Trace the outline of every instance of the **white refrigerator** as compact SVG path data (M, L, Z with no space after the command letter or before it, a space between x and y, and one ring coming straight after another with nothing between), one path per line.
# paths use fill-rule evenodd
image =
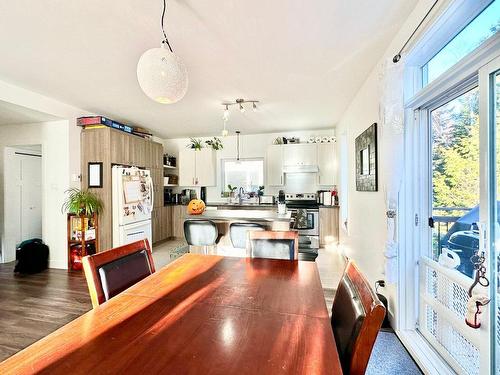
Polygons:
M112 167L112 199L113 221L113 247L121 246L133 242L143 239L148 239L149 243L152 244L152 231L151 216L154 198L152 178L149 170L140 169L133 167L132 168L117 166Z

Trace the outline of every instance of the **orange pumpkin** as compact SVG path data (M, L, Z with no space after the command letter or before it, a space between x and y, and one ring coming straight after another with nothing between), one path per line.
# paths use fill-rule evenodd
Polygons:
M196 199L194 199L189 202L187 209L188 214L193 215L199 215L203 213L205 209L205 204L202 200Z

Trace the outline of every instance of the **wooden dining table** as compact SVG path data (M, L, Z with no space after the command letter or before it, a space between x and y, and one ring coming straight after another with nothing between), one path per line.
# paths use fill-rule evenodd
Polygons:
M186 254L177 260L44 338L0 363L0 374L204 374L342 374L341 367L316 264L312 262L227 257L211 255Z

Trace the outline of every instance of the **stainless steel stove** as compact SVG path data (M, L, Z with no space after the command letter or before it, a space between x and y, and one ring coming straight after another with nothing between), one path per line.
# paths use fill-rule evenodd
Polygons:
M299 231L299 257L308 260L313 260L317 257L319 246L319 206L317 202L317 195L314 193L296 193L294 194L285 194L286 206L292 213L292 229Z

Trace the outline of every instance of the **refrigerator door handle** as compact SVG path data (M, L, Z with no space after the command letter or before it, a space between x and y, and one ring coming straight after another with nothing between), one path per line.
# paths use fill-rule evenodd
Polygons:
M149 178L150 191L151 197L151 210L153 209L154 205L154 192L153 187L154 189L153 183L153 181L150 175Z

